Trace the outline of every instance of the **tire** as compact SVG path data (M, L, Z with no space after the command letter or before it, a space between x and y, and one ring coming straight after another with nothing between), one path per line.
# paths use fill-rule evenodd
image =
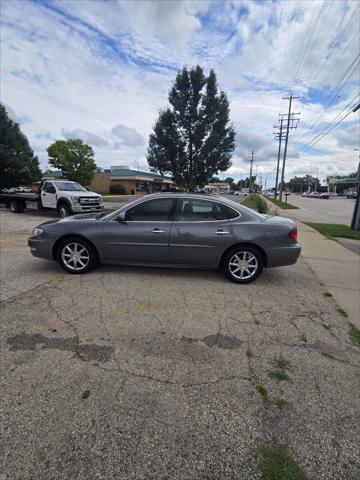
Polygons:
M223 268L224 272L229 279L234 282L243 284L252 282L261 274L264 264L262 255L256 248L244 246L238 246L231 250L225 257L223 263Z
M56 257L59 264L66 271L73 274L81 274L86 273L96 268L99 262L97 253L94 247L87 241L81 238L75 236L73 237L68 237L62 240L59 244L56 251ZM78 253L78 255L74 258L74 254Z
M10 209L12 213L22 213L24 210L24 206L22 202L18 200L12 199L10 202Z
M72 215L73 213L71 208L68 203L64 202L63 202L58 205L57 210L62 219Z

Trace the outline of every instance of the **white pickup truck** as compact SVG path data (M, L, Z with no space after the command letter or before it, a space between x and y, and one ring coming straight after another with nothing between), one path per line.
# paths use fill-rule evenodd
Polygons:
M4 203L14 213L19 213L23 212L25 208L36 209L56 209L61 217L64 217L78 213L93 212L101 212L104 208L101 195L91 192L76 182L65 180L43 180L36 193L0 193L0 201Z

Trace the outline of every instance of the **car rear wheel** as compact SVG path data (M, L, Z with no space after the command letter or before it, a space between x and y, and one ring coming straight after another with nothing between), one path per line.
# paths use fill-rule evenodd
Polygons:
M248 247L242 247L240 246L230 251L225 257L223 265L224 271L228 278L235 283L249 283L255 280L261 273L263 269L263 258L259 251L254 248Z
M98 263L98 258L97 253L93 246L88 242L86 240L75 237L71 237L63 240L59 245L57 249L57 260L61 267L68 272L74 274L79 274L86 273L95 268Z
M14 201L13 198L10 202L10 209L12 213L22 213L24 210L24 205L22 201L15 199Z

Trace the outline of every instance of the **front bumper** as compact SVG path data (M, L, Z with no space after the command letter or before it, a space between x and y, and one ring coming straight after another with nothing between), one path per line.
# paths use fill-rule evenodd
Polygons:
M297 242L293 245L282 247L277 247L273 248L267 252L267 267L274 267L291 265L296 263L300 255L301 251L301 247Z
M89 213L94 212L100 212L104 210L104 204L94 205L86 205L76 204L71 206L74 213L78 213L89 212Z
M48 235L45 239L41 234L36 236L32 236L28 238L28 245L33 256L40 258L43 258L49 260L53 260L53 248L55 243L55 239L49 238Z

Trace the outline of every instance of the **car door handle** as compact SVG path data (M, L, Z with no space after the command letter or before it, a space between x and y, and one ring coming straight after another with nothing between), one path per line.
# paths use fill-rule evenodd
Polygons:
M219 235L227 235L231 232L222 230L218 230L214 232L216 233L214 234Z
M152 233L157 234L165 233L165 230L161 230L158 228L154 228L152 231Z

